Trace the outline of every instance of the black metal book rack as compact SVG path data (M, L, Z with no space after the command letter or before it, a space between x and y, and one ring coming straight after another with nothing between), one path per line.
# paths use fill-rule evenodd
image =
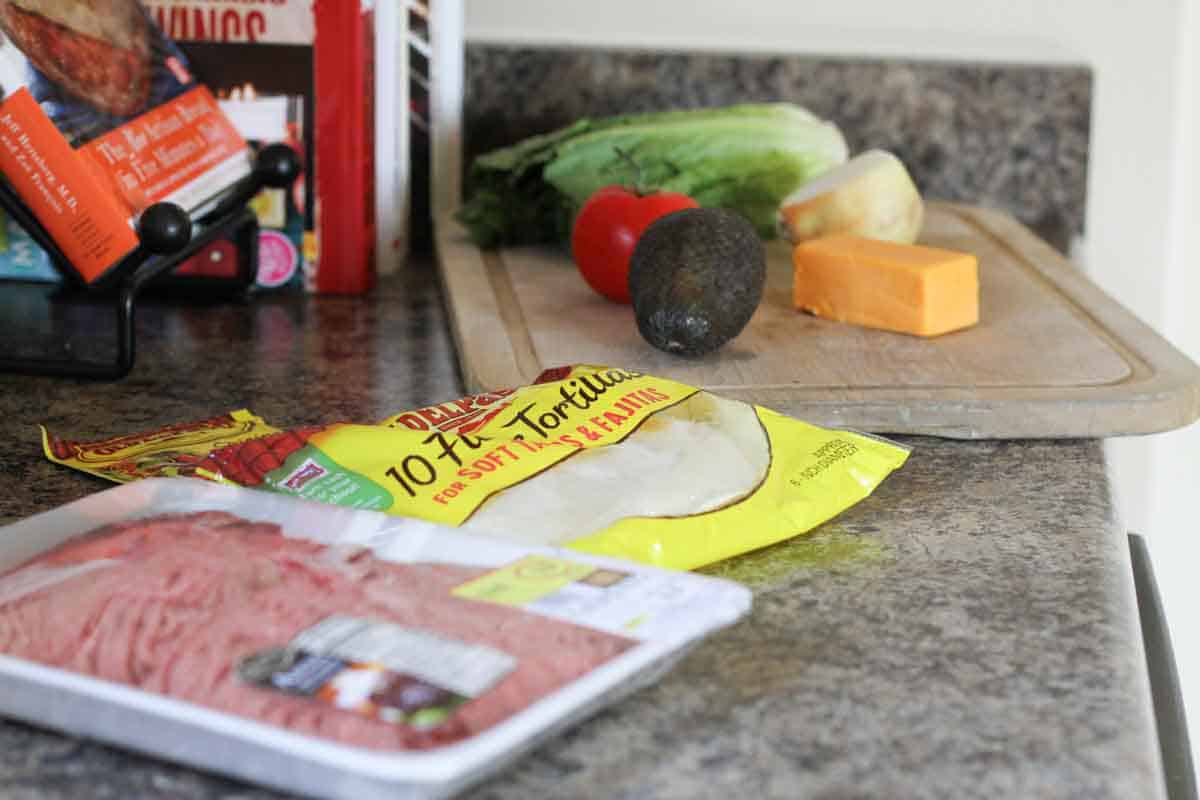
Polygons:
M297 154L286 144L269 145L258 152L252 173L231 187L212 208L194 218L177 205L160 201L146 209L137 221L138 247L105 275L100 285L86 285L55 242L6 181L0 181L0 206L46 251L62 282L51 286L9 281L0 286L0 372L80 377L107 380L122 378L132 369L135 356L135 310L139 296L151 287L190 296L234 296L246 293L253 286L257 270L258 221L246 204L264 187L289 188L302 169ZM219 277L173 273L176 268L220 239L233 243L238 255L235 274ZM112 334L101 358L84 352L56 329L55 322L75 317L84 319L86 327L112 326ZM105 338L90 330L86 338ZM41 313L28 313L33 306Z

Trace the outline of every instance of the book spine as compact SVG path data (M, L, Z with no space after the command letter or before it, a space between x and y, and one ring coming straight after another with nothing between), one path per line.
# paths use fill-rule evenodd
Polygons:
M360 294L369 290L373 282L374 219L373 178L374 153L371 108L374 100L369 71L373 45L372 14L365 12L359 0L315 0L314 9L316 27L314 49L316 112L316 180L318 203L319 256L315 287L317 293Z
M104 180L81 155L76 152L26 89L20 89L0 103L0 169L17 193L67 258L77 275L86 283L96 283L117 263L140 244L131 224L130 214L109 190Z

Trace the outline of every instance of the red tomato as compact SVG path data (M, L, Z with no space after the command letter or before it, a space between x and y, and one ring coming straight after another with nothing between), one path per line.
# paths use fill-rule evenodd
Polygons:
M659 217L680 209L698 207L697 202L683 193L660 191L640 194L634 190L620 186L609 186L597 190L584 204L574 222L571 241L573 258L582 276L592 289L612 301L627 304L631 302L628 287L629 262L633 251L644 230Z

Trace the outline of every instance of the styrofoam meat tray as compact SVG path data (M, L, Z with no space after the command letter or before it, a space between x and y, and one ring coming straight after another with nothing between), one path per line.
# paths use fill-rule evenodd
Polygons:
M548 737L660 677L692 644L747 613L751 602L748 590L731 582L551 548L523 546L471 536L432 523L296 500L278 495L184 478L159 478L124 485L0 528L0 574L6 572L78 535L110 523L171 513L222 510L251 521L276 522L286 535L331 544L368 546L377 558L399 562L436 562L494 570L535 555L607 568L634 575L642 588L633 600L616 596L602 609L592 608L589 624L637 640L634 646L502 721L466 739L428 751L381 751L346 745L137 688L0 654L0 714L253 782L311 796L346 798L447 797L499 770ZM616 621L627 617L624 631Z

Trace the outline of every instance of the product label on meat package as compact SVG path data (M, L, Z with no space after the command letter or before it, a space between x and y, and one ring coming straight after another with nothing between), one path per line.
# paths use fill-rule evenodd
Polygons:
M242 680L262 688L307 697L334 707L390 723L425 729L445 723L460 705L483 694L515 669L517 661L512 656L484 645L461 642L428 632L388 623L334 615L300 633L287 646L265 650L238 661L237 671Z
M659 628L670 629L677 626L689 604L696 601L696 587L674 573L652 573L636 572L540 555L530 555L456 587L452 593L456 597L516 607L542 615L621 635L651 636Z

